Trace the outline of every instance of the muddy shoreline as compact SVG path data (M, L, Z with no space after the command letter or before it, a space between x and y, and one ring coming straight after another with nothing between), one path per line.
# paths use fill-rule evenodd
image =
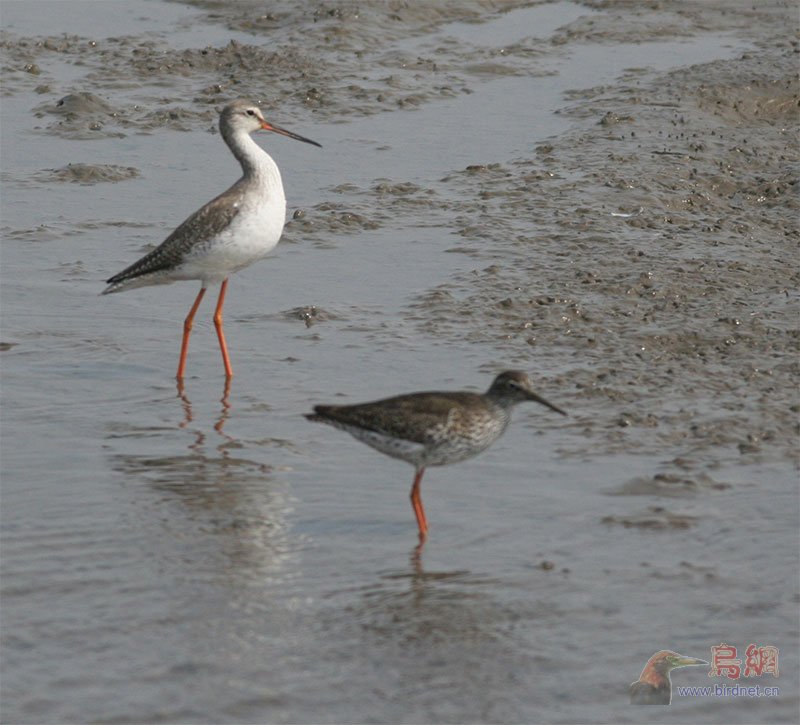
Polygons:
M715 9L735 28L752 21L763 32L754 50L736 58L656 75L632 68L617 86L575 91L565 113L591 121L589 127L539 145L532 157L477 165L447 180L474 208L463 213L464 253L493 260L481 273L449 281L426 295L415 308L421 330L432 336L466 335L495 345L518 364L539 355L568 369L555 380L559 390L573 390L588 445L571 449L580 454L624 449L673 456L669 469L712 469L721 464L797 457L798 424L798 242L797 131L798 108L797 41L785 36L788 6L778 3L734 14L729 3L703 3L702 13L684 13L683 33L706 24ZM591 37L617 38L593 22ZM603 18L613 29L623 18L615 12ZM563 31L568 39L589 33L580 27ZM496 251L505 244L508 262L497 262ZM682 10L682 4L658 3L661 10Z

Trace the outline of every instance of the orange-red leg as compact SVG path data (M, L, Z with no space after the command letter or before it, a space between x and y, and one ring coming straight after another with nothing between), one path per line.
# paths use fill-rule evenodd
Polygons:
M228 281L227 278L222 282L214 316L213 318L220 346L227 379L231 378L233 374L223 330L223 322L222 311L227 288Z
M180 356L178 369L176 378L180 381L184 378L189 341L190 336L193 325L193 320L206 291L205 287L202 286L184 322L184 329Z
M424 542L427 537L428 526L420 494L420 485L425 469L423 466L416 471L410 497L412 505L418 524L420 542Z

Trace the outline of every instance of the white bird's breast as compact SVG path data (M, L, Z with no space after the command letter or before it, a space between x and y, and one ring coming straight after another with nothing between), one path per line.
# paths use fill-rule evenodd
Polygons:
M262 197L244 195L237 203L240 208L227 227L205 243L197 245L184 262L184 269L209 282L216 282L266 256L273 250L281 237L285 221L286 203L282 188L272 188L268 196Z
M233 254L254 260L266 255L276 246L282 234L286 212L286 202L282 190L278 198L273 192L265 202L255 204L244 199L241 210L233 219L228 229L219 235L219 244L223 247L230 248Z

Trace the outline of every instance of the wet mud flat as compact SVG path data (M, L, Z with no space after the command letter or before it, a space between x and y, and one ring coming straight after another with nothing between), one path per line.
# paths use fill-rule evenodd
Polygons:
M781 648L782 696L774 701L674 702L701 722L795 721L798 700L790 682L797 669L798 213L798 50L796 6L779 0L524 2L197 2L136 5L124 28L98 13L94 33L64 20L65 33L11 27L2 37L5 119L15 110L27 156L16 166L3 163L4 203L4 323L5 468L29 480L19 488L5 479L4 632L11 663L3 685L6 715L22 721L330 722L635 722L625 691L651 652L666 647L702 657L714 643L755 639ZM323 142L326 155L281 158L290 204L279 285L266 267L237 275L230 319L237 371L229 402L203 401L217 362L198 329L189 397L177 400L168 380L180 307L130 296L98 312L100 281L160 239L177 211L204 201L188 171L216 165L214 127L222 103L253 95L277 121ZM406 471L378 458L357 458L356 444L308 428L300 416L312 402L360 400L366 389L467 385L509 366L534 373L544 396L571 412L565 423L518 415L499 452L458 471L436 470L430 488L436 530L422 563L407 563ZM588 48L600 60L622 45L645 48L643 62L625 62L601 84L585 83L589 67L557 85L572 56ZM557 113L543 132L529 88L556 83ZM499 126L508 109L530 123L530 132L517 137ZM645 57L660 42L676 59L661 71ZM281 307L259 293L263 280L285 296ZM550 458L530 443L532 431L555 449ZM480 495L479 482L498 482L495 496ZM307 256L300 273L284 262ZM141 28L149 11L162 21ZM163 299L184 300L172 287Z
M644 69L629 69L615 86L575 90L562 113L589 122L577 131L540 143L529 158L483 159L444 180L465 203L457 216L463 241L450 250L488 263L483 269L429 291L414 307L421 330L434 336L465 335L497 346L516 362L541 355L563 371L557 378L560 390L572 390L582 411L587 441L573 452L624 449L675 454L677 469L692 469L770 459L796 461L798 428L798 243L797 130L798 112L797 41L783 33L775 6L734 19L734 26L748 17L772 21L775 35L736 58L655 75ZM571 39L582 34L611 41L648 15L629 3L615 13L563 32ZM716 8L726 15L730 4L703 3L702 20Z

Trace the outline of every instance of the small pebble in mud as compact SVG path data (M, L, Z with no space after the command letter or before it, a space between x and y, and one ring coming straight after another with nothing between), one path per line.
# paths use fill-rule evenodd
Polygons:
M335 315L325 310L314 305L307 305L287 310L281 313L282 317L289 320L299 320L303 321L306 327L310 327L317 322L338 319Z
M543 560L539 565L542 570L547 571L554 569L555 565L552 561L547 560Z
M298 209L294 211L292 219L301 219L305 217L306 216L306 212L302 209Z
M322 93L316 88L309 88L305 93L305 102L310 103L319 104L322 99Z

